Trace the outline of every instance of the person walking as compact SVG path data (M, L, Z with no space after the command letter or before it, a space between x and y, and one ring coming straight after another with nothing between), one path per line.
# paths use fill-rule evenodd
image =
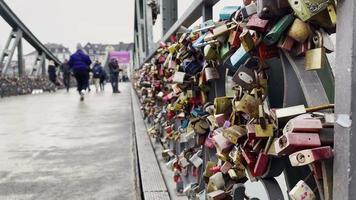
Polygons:
M105 87L105 83L107 79L107 74L105 70L106 69L103 69L100 77L100 87L101 91L104 91Z
M60 69L62 73L63 81L65 87L67 91L68 93L69 91L70 85L71 79L70 81L71 77L71 72L70 67L68 63L68 61L69 60L65 59Z
M120 93L118 83L120 69L119 66L117 59L113 58L112 58L109 63L110 77L111 84L113 89L113 93Z
M81 102L82 101L84 101L84 93L87 88L88 88L89 82L89 69L92 62L89 56L84 53L80 44L78 44L77 47L77 51L73 54L72 54L68 63L70 67L74 74L74 76L77 82L77 90L79 93Z
M57 86L58 84L57 80L56 67L54 61L50 60L48 66L48 73L49 79L53 84Z
M96 92L99 92L100 84L100 79L102 75L103 71L103 67L102 67L100 62L98 61L96 61L92 69L93 77L94 84L96 89Z

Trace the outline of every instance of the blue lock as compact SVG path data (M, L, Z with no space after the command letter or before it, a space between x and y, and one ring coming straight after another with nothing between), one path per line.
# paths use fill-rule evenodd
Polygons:
M241 6L227 6L225 7L221 10L219 14L219 18L221 21L230 20L237 11L241 9Z
M191 60L185 59L182 64L183 68L185 73L191 76L195 75L200 72L202 71L203 65L197 61L195 60Z
M227 59L226 60L224 64L225 65L226 65L229 71L228 70L228 75L231 76L233 76L242 64L243 64L251 57L250 53L246 52L243 46L241 45L239 49Z
M205 113L202 107L198 107L194 108L191 112L191 114L194 118L195 117L203 116Z

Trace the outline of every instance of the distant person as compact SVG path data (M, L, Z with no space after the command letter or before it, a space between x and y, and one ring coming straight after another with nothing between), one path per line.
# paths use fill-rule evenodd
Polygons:
M105 85L107 78L107 74L104 68L102 71L102 73L100 79L100 87L101 91L104 91L105 89Z
M89 71L91 63L92 63L90 57L83 52L82 47L79 43L77 46L77 51L73 54L72 54L68 63L70 67L73 72L77 82L77 90L79 93L81 102L82 101L84 101L84 93L87 88L88 88L89 82Z
M111 84L113 89L113 93L120 93L118 86L119 72L122 70L119 67L119 65L117 59L113 58L112 58L109 63L110 76Z
M100 79L102 75L103 71L103 67L102 67L100 62L98 61L96 61L92 69L93 77L94 85L95 83L96 92L99 92L100 84Z
M48 66L48 72L49 80L54 84L57 86L58 85L57 78L56 70L56 66L54 62L55 61L50 60Z
M71 72L70 67L68 63L68 61L66 58L60 68L62 73L64 85L67 91L68 92L69 92L70 84Z

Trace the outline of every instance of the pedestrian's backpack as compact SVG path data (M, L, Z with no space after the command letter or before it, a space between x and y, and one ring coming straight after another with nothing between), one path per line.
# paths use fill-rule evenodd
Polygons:
M94 77L96 78L100 78L101 74L101 70L100 66L94 66L93 71Z

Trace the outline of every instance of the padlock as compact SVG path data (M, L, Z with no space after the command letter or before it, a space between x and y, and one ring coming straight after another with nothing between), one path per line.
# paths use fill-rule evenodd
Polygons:
M294 11L295 15L302 20L305 21L309 20L312 17L317 14L326 9L329 4L330 1L328 0L288 0L289 3L291 7Z
M221 25L217 26L213 29L213 37L214 39L222 35L229 33L229 31L230 31L236 28L237 25L235 23L229 22L231 23L222 23Z
M316 70L325 67L326 63L326 58L325 49L323 46L323 39L320 31L315 31L316 34L310 39L313 41L309 41L309 45L312 42L314 43L315 47L316 48L310 49L306 52L305 59L305 69L308 70Z
M241 45L238 50L227 59L226 60L224 63L225 67L226 65L228 69L228 75L233 76L241 65L245 63L251 56L248 52L246 52L245 48Z
M300 180L292 190L288 193L291 200L316 200L316 197L312 189L302 180Z
M320 147L321 143L319 135L316 133L286 133L288 134L283 135L276 140L274 144L276 152L278 155L282 155L291 154L297 151L305 149L312 148Z
M221 45L219 49L219 59L221 60L225 60L230 53L230 48L228 43L225 43Z
M235 125L232 126L223 130L223 136L228 139L231 143L236 144L237 144L238 140L243 137L247 134L246 129L243 128L243 127Z
M246 25L247 28L251 30L254 30L258 32L263 33L267 31L269 21L259 18L257 14L253 14Z
M252 152L245 150L242 148L240 148L242 157L244 162L245 162L248 168L249 168L252 172L254 168L257 160L256 159L256 155Z
M218 191L214 191L207 194L207 200L225 200L227 198L227 194L222 190L216 190Z
M329 34L327 33L322 29L320 29L321 35L322 33L323 46L325 49L326 53L331 53L335 51L334 43L333 42Z
M330 21L332 25L336 26L337 18L337 16L335 6L334 4L330 4L327 6L327 10L329 15Z
M255 166L253 172L253 176L257 177L261 176L266 173L268 167L270 155L268 153L269 149L273 144L273 136L272 136L270 137L269 137L264 149L264 150L259 153Z
M261 128L263 127L259 124L256 124L255 127L255 137L260 138L264 138L273 136L274 126L273 124L266 124L266 127L265 128Z
M219 16L220 21L230 20L235 14L237 11L241 9L241 6L226 6L220 11Z
M240 47L241 42L239 37L240 37L241 32L242 32L238 26L237 29L231 31L228 39L228 42L231 47L231 48L235 49Z
M206 164L204 173L203 174L204 177L208 178L212 176L214 174L209 170L217 165L215 164L217 163L210 161L209 160Z
M201 151L199 151L193 155L189 160L194 166L196 168L200 167L203 163L203 161L200 157L199 155L201 154Z
M287 35L295 40L300 43L303 43L309 38L310 34L310 29L309 24L304 22L297 18L295 18L294 22L293 22L288 31Z
M182 65L183 65L184 72L187 73L187 74L192 76L197 74L198 73L202 71L203 66L199 62L195 60L186 59L184 60Z
M277 45L278 47L287 51L291 51L295 43L294 39L290 37L288 35L283 37L279 40L279 41Z
M245 93L244 95L238 104L235 108L236 111L238 112L242 112L247 114L252 118L257 118L258 116L258 109L259 103L258 99L257 99L249 94Z
M214 115L223 114L231 113L232 111L232 98L230 97L224 96L226 97L218 97L214 99L214 104L215 110ZM222 123L223 123L226 121L224 120Z
M248 29L244 29L242 33L240 35L240 40L242 45L246 52L250 52L254 47L254 41L251 34Z
M196 39L192 45L193 47L197 49L201 47L202 47L202 45L205 41L204 40L206 36L206 34L202 34L197 40Z
M289 159L292 166L296 167L299 166L303 166L308 165L315 162L319 162L323 160L330 159L333 157L333 149L329 146L326 146L322 147L318 147L318 148L302 150L289 155Z
M319 133L323 127L320 119L316 119L316 118L314 119L293 119L289 121L286 125L283 130L283 134L285 134L293 132L315 133Z
M222 172L218 172L216 173L209 178L209 182L218 189L224 189L225 185L225 182Z
M266 60L276 57L280 56L279 55L278 48L277 48L274 46L269 46L263 43L259 43L261 44L258 47L258 55L262 60Z
M267 33L263 39L263 42L267 45L272 45L278 42L280 39L283 33L284 33L294 20L294 16L291 14L287 15L286 15L275 24L271 30Z
M233 144L227 139L222 135L224 134L218 134L214 136L213 137L213 141L215 146L217 150L218 151L224 153L228 153L231 149L233 146Z
M207 67L204 69L205 71L206 80L209 81L216 80L220 78L219 72L218 71L215 67L211 66L212 67Z
M223 174L227 174L228 172L233 166L230 162L226 161L226 163L225 161L223 165L222 165L220 169Z
M257 6L255 2L253 2L241 8L240 13L241 14L243 19L249 18L251 16L257 13ZM238 15L238 12L237 13Z
M246 63L240 67L236 72L232 78L232 81L243 88L244 89L250 91L254 88L255 88L257 83L255 73L253 69L246 67ZM248 62L247 60L246 62Z
M216 60L218 58L218 54L215 48L214 46L213 48L213 46L209 44L210 45L206 45L204 48L204 56L206 60Z
M294 53L296 56L305 56L306 51L307 53L308 47L308 42L303 42L305 43L297 43L295 48L293 49L295 50Z
M289 117L300 115L306 113L306 109L304 105L300 105L296 106L293 106L284 108L276 109L275 112L277 118L279 119Z
M258 16L262 19L266 19L270 20L278 18L287 14L290 12L290 8L288 2L284 0L257 0L257 10Z

